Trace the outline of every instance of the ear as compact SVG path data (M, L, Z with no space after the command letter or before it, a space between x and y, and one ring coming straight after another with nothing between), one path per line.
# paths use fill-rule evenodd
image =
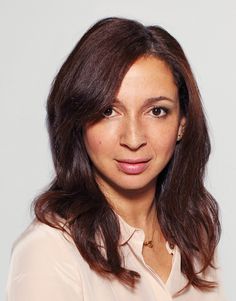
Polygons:
M184 134L186 123L186 117L182 116L184 117L181 117L179 125L178 132L177 141L180 141L182 138Z

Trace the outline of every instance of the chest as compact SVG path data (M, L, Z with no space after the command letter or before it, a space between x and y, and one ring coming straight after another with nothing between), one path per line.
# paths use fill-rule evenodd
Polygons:
M142 253L144 260L145 264L151 268L159 277L163 282L164 283L166 283L169 277L170 273L172 269L173 257L173 255L167 251L166 244L167 243L163 243L161 244L156 245L158 246L153 246L153 248L147 247L149 246L143 247L143 249Z
M143 254L134 253L132 248L127 245L122 249L122 254L124 261L124 266L139 273L141 277L134 290L125 286L116 279L110 280L102 277L93 271L83 259L82 257L79 258L80 276L83 294L83 301L102 301L106 300L113 301L129 300L136 301L141 301L145 300L152 301L170 301L174 300L179 301L220 301L217 294L204 294L192 286L187 292L176 298L171 297L186 284L186 280L180 270L180 257L178 256L178 252L172 257L169 256L166 261L161 264L165 265L168 261L169 270L165 270L164 275L169 274L167 282L164 282L159 275L163 272L157 265L160 265L160 260L156 261L148 252L143 251Z

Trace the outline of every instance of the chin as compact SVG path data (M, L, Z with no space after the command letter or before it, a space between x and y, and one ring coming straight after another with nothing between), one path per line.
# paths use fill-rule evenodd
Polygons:
M136 176L132 176L132 178L130 179L121 179L121 177L119 182L111 182L108 184L114 188L112 189L118 190L116 191L133 192L140 192L144 190L149 189L156 186L156 178L148 180L144 180L146 181L137 178Z

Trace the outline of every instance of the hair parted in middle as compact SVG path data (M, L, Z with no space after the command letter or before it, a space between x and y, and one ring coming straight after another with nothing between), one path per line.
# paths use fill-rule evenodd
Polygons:
M98 22L85 33L62 66L53 83L47 104L47 119L52 153L55 167L55 177L49 188L35 200L35 211L37 219L51 226L64 230L56 218L58 216L64 220L79 251L91 268L105 277L116 277L125 284L133 287L140 275L136 272L122 268L119 250L119 238L120 234L119 223L116 216L96 182L92 164L88 156L83 139L83 128L90 122L98 122L106 108L112 105L125 74L137 59L144 56L153 56L165 62L172 72L179 94L181 114L187 118L183 137L177 144L171 160L157 178L156 200L157 217L166 240L178 246L181 253L181 268L191 285L203 290L212 288L217 284L207 281L195 270L194 261L198 260L203 273L208 267L213 266L213 255L220 236L220 228L217 203L204 186L204 171L210 152L210 143L199 91L187 59L179 43L163 28L156 26L145 26L137 21L119 18L107 18ZM96 240L98 233L104 238L106 257L102 254Z

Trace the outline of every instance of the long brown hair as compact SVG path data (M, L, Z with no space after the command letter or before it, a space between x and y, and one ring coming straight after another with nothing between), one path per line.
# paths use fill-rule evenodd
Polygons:
M214 287L217 283L206 281L196 270L194 263L197 259L203 272L213 265L214 252L220 236L220 225L218 217L218 206L214 199L205 188L203 183L205 167L210 153L210 143L198 88L187 59L179 43L163 28L156 26L145 26L136 21L118 18L107 18L98 22L85 33L62 66L53 83L47 102L47 121L53 159L55 167L55 177L47 191L35 199L35 215L42 222L65 231L57 217L64 220L80 253L94 271L106 277L115 277L125 284L133 287L140 276L137 272L122 267L118 244L120 234L119 223L117 218L95 180L91 164L83 140L83 128L89 122L99 120L107 107L111 105L120 86L122 80L131 65L141 56L154 56L164 61L171 68L179 93L181 111L187 119L184 135L181 142L177 143L173 156L168 164L158 177L156 193L157 216L165 238L179 247L181 254L181 268L188 280L188 284L204 290ZM99 233L104 240L106 255L102 254L96 238Z

